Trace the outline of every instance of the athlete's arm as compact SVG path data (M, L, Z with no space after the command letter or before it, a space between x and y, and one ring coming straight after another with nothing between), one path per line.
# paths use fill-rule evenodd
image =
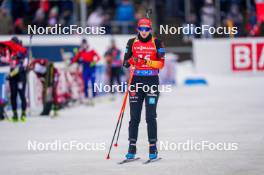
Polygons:
M93 49L94 55L96 58L96 62L99 62L100 58L101 59L97 52L94 50Z
M79 51L76 56L72 59L71 63L74 63L78 61L82 54L82 51Z
M127 43L124 57L123 66L127 68L131 67L130 66L129 60L132 56L133 55L132 50L132 46L135 38L131 38L133 39L129 39L128 43Z
M150 67L158 69L162 69L164 66L164 64L165 50L163 42L157 39L155 39L155 43L157 51L157 56L158 60L147 60L146 65L150 66Z
M19 52L15 53L18 55L15 56L18 61L18 63L15 68L11 71L9 75L11 76L9 77L13 77L22 72L27 70L28 66L28 58L26 57L25 56L23 53Z

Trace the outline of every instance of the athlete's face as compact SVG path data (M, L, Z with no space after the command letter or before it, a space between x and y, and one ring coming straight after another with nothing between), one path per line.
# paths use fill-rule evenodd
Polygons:
M88 50L89 49L89 45L86 43L82 43L81 48L85 50Z
M141 25L143 26L139 26L137 29L142 38L147 38L151 32L151 28L145 25Z
M115 41L111 41L111 44L112 48L116 48L116 44Z

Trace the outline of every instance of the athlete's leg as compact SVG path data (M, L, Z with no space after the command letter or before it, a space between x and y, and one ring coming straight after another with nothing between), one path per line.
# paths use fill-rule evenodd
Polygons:
M145 100L146 116L147 127L148 135L148 139L150 144L155 144L157 141L157 120L156 122L157 114L156 112L158 100L159 95L158 86L158 77L154 76L156 77L149 77L149 79L147 83L149 87L153 87L151 91L146 92ZM155 87L157 88L154 88Z
M17 115L17 90L18 92L17 85L18 85L17 78L11 78L9 81L10 88L11 98L11 104L14 115L14 116Z
M121 68L120 67L116 67L115 70L114 78L119 86L120 84L121 86L121 80L120 76ZM119 90L120 92L120 89Z
M149 158L152 159L156 159L157 157L157 153L158 153L156 144L157 140L157 120L156 122L157 114L156 112L159 94L158 87L158 77L150 77L147 83L151 89L152 87L155 88L151 90L147 92L146 91L145 101L146 115L147 129L148 133L149 149ZM156 88L153 87L156 86Z
M96 95L95 87L96 77L96 72L95 68L91 68L94 70L91 70L90 78L91 82L92 92L93 97L97 96Z
M84 90L85 97L88 98L89 94L88 96L88 83L89 77L88 72L85 68L83 71L82 77L83 76Z
M116 74L116 78L118 85L121 85L121 68L118 67L117 70Z
M114 93L113 84L114 86L114 68L111 68L110 81L111 93Z
M129 131L129 141L135 143L136 143L138 136L138 128L140 121L141 116L142 106L144 99L144 94L141 89L137 93L136 91L132 92L129 92L129 96L130 110L130 114ZM135 81L134 82L133 80L132 85L135 85ZM137 79L137 77L132 78L135 79Z
M18 92L21 100L21 104L22 112L25 112L26 110L27 105L26 98L26 80L22 80L18 82Z

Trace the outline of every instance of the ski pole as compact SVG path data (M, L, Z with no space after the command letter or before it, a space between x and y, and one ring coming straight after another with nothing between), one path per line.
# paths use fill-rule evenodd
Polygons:
M121 117L118 131L116 141L114 145L116 147L118 147L118 142L121 129L122 125L123 118L125 110L125 105L121 116ZM132 82L129 82L129 87L131 83Z
M119 115L118 119L114 132L111 142L108 153L106 159L110 159L110 155L114 140L118 127L118 126L120 122L120 120L123 115L126 104L127 99L129 90L128 88L125 94L121 109ZM128 82L128 87L129 89L134 73L135 69L133 66L132 69Z
M32 114L32 106L31 97L32 95L30 93L30 89L31 91L30 86L30 82L28 73L27 72L26 77L27 85L28 83L27 89L29 93L28 94L28 98L29 112L30 117ZM28 62L29 66L31 64L33 59L32 44L33 34L31 34L29 38L29 64ZM27 68L28 70L28 65Z
M118 147L118 142L121 129L122 125L123 117L124 115L124 111L123 111L120 122L118 131L116 141L114 145L116 147Z

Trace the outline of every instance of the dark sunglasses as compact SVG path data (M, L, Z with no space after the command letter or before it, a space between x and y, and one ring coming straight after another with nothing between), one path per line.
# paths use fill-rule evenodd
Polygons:
M152 28L146 27L138 27L138 30L141 31L149 32L151 29Z

